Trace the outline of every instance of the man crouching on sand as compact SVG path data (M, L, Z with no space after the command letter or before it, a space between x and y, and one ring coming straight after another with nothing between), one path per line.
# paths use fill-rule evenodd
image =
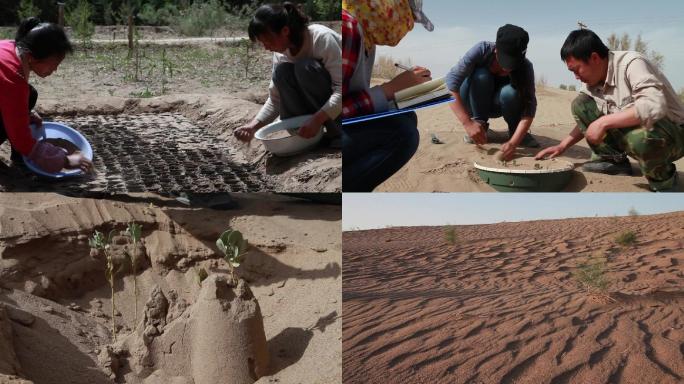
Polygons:
M592 160L583 165L583 171L611 174L633 174L628 156L635 158L653 191L675 190L677 172L673 162L684 156L684 107L666 77L640 53L633 51L610 51L593 31L584 29L571 32L561 49L561 58L580 81L587 85L572 103L572 113L577 125L560 144L544 149L537 154L536 159L558 156L585 137L593 152Z

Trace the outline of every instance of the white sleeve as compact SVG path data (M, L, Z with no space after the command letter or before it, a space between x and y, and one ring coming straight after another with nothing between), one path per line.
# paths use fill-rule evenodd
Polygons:
M272 79L270 80L269 87L269 96L268 98L256 116L256 120L266 124L270 123L276 119L280 114L279 106L280 104L280 95ZM280 56L274 53L273 59L272 76L276 66L282 62L282 60Z
M342 65L341 42L341 37L337 32L333 32L320 35L320 40L317 44L316 50L320 49L319 53L322 59L324 66L329 73L331 78L332 88L332 93L330 97L322 107L321 110L325 112L332 120L336 118L342 113Z

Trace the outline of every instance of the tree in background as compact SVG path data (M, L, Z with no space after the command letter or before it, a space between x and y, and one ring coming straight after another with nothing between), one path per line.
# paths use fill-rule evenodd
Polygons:
M34 17L39 16L41 12L39 8L34 5L33 0L21 0L19 5L18 14L19 20L23 20L30 17Z
M341 20L341 1L331 0L307 0L303 5L305 13L313 20L326 21L337 20Z
M65 18L67 25L71 27L75 35L81 42L84 48L89 44L95 31L95 26L91 19L93 13L92 6L87 0L78 0L75 6L70 7L66 9Z
M202 4L217 3L227 12L235 17L249 19L257 8L263 4L270 3L280 3L284 0L87 0L91 7L91 21L97 25L112 25L116 23L127 25L128 21L128 13L125 19L121 19L121 9L128 10L132 7L134 11L134 20L135 24L168 25L179 25L179 13ZM55 0L3 0L0 9L0 25L15 26L21 20L20 16L30 13L34 13L46 21L57 22L57 6ZM333 21L341 19L341 0L291 0L302 5L306 13L315 21ZM66 3L66 9L72 9L78 4L80 0L59 0ZM26 12L31 4L37 11Z
M639 52L648 58L650 62L656 66L659 70L663 70L664 66L664 56L655 50L650 50L647 42L642 39L641 34L638 35L632 47L632 40L629 34L625 33L619 38L614 32L608 37L607 42L608 48L612 50L622 50L620 51L633 50Z

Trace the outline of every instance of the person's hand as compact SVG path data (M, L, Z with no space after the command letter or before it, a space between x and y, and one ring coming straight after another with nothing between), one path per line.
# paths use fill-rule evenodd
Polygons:
M501 147L499 156L501 161L510 161L513 157L514 156L517 145L516 145L510 141L509 141L505 143L501 146Z
M33 111L31 111L29 116L30 118L30 123L34 124L39 128L41 127L43 123L43 119L42 118L37 112Z
M554 158L561 155L564 151L565 150L560 144L558 145L552 146L544 149L537 153L535 157L536 160L549 159Z
M322 121L321 123L315 114L313 117L308 120L305 124L301 126L297 132L298 135L304 138L311 138L315 136L320 130L322 126Z
M256 129L249 125L245 125L247 126L242 126L235 129L234 132L234 136L239 140L245 142L249 142L253 139Z
M588 143L596 145L600 143L604 138L606 134L606 130L600 120L600 119L594 121L589 125L585 134L585 137Z
M382 87L386 97L389 101L394 99L394 94L402 90L431 80L431 74L429 70L423 67L415 67L409 71L405 71L396 76L387 83L383 84Z
M73 169L80 168L83 172L88 173L92 168L92 162L83 155L80 151L77 151L72 154L67 156L67 168Z
M465 124L464 128L469 137L478 145L482 145L487 143L486 131L482 125L472 120Z

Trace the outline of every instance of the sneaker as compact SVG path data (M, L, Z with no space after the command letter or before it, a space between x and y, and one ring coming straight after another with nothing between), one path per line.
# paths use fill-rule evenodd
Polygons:
M538 148L541 146L540 145L534 137L529 133L527 133L519 145L519 147L530 148Z
M618 161L611 161L603 159L594 160L587 162L582 166L582 170L587 172L600 173L612 175L616 175L620 174L625 175L633 175L632 167L628 159L626 157L624 160Z

